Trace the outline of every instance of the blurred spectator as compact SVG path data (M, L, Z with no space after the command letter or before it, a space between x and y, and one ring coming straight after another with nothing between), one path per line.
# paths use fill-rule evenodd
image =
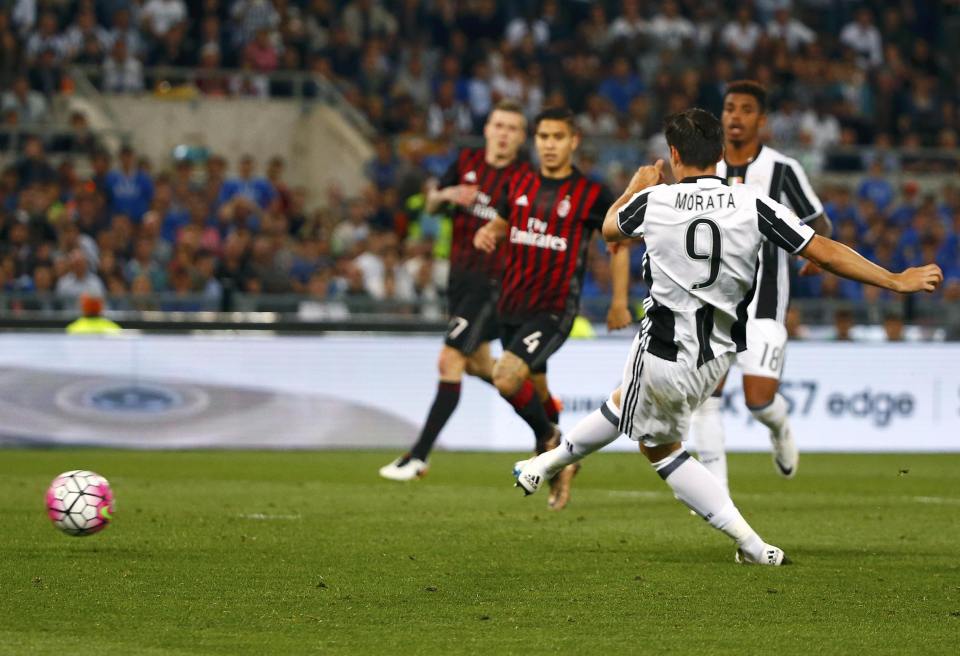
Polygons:
M49 49L44 49L40 54L33 66L29 71L29 80L31 88L39 92L47 98L51 98L56 94L60 92L63 85L63 76L62 71L55 58L55 53Z
M79 304L82 316L69 324L66 328L67 334L115 334L121 332L121 327L113 321L102 316L104 309L104 302L102 298L84 294L79 297Z
M720 39L724 47L741 57L748 58L753 54L762 36L762 31L759 25L752 20L752 11L750 5L740 4L736 11L736 19L728 23L721 32Z
M252 155L243 155L240 160L238 170L239 176L225 181L220 191L218 204L225 204L240 196L257 206L260 210L266 209L273 203L277 196L276 191L273 186L266 178L254 176L255 164Z
M854 320L852 312L846 309L837 309L834 314L834 339L837 341L852 341L851 332L854 327Z
M466 105L456 99L454 82L449 80L442 83L438 89L436 99L427 110L427 131L430 136L437 137L447 133L448 128L458 133L468 132L472 129L473 121L469 110Z
M143 6L140 13L142 23L147 33L151 34L155 39L162 39L170 29L186 20L187 16L186 5L183 0L148 0Z
M4 113L12 112L16 114L19 123L30 125L45 121L48 116L48 105L43 95L37 91L31 90L29 79L25 76L18 76L8 91L4 92L0 101L0 110Z
M99 277L90 271L88 261L81 248L76 248L67 255L66 264L67 272L57 280L56 289L57 295L67 300L78 299L83 294L95 297L103 297L106 293L105 287Z
M54 169L48 162L45 155L43 141L37 136L28 136L25 141L23 157L16 163L16 173L20 189L34 185L44 185L54 181L56 177Z
M269 31L265 28L257 31L252 39L247 44L244 53L245 60L249 62L252 69L258 72L265 73L273 71L278 68L279 60L279 53L272 39Z
M638 0L623 0L620 4L620 11L616 18L610 23L609 28L605 35L605 41L616 43L622 43L632 49L646 36L651 26L643 17L640 11L640 4ZM602 3L595 3L592 9L591 18L599 24L606 24L606 17ZM604 43L593 43L595 48L606 44Z
M85 155L91 157L101 148L96 136L91 130L85 114L78 111L70 113L69 124L70 131L64 134L57 135L53 142L52 148L56 151Z
M190 67L194 62L194 54L186 39L186 29L183 24L179 23L169 27L160 38L156 40L148 58L149 66Z
M142 37L138 29L132 25L130 9L117 4L117 9L113 12L112 27L109 33L109 42L106 50L113 50L119 41L125 45L127 53L131 56L140 56L144 53L145 45Z
M331 298L331 276L329 271L317 271L310 276L306 289L306 299L300 302L297 313L300 319L308 321L334 321L343 320L349 317L350 313L346 304L342 301Z
M802 323L802 316L799 310L795 305L788 308L785 321L785 325L789 338L793 340L800 340L809 339L809 328Z
M379 0L350 0L343 9L342 20L352 44L357 47L372 37L389 37L394 35L397 29L396 19L388 12Z
M668 50L678 51L685 43L691 42L695 35L695 30L692 22L680 14L678 3L674 0L665 0L661 5L661 13L656 14L650 22L649 33L655 38L658 45Z
M595 94L588 98L585 112L578 115L575 120L580 132L586 137L598 137L611 136L617 131L617 123L615 117L607 108L607 103L603 97Z
M805 116L799 110L799 105L793 97L787 96L781 100L779 108L769 114L767 125L772 138L772 142L786 148L798 145L801 140L801 133Z
M884 174L881 158L874 158L869 165L868 174L860 183L857 190L857 197L871 201L881 211L886 211L894 199L894 188Z
M83 6L78 11L73 22L66 30L63 36L62 41L67 58L72 60L77 58L85 49L85 42L91 38L97 45L101 54L107 50L112 41L110 33L97 23L96 13L91 6Z
M789 53L795 53L804 47L816 41L816 35L814 31L792 16L789 7L781 7L775 11L773 20L767 26L767 34L773 40L783 42Z
M154 187L150 176L137 169L134 152L131 146L126 145L121 148L120 155L120 167L109 172L106 177L106 184L111 204L111 212L115 214L124 214L132 218L135 222L139 222L143 215L147 210L153 197Z
M227 79L215 72L221 66L220 51L219 46L213 43L205 43L200 52L200 60L195 81L196 86L203 94L213 96L225 96L229 94Z
M893 312L885 314L883 321L883 328L886 342L900 342L904 341L904 324L903 317L898 313Z
M127 43L124 39L117 39L114 43L108 57L103 62L103 78L102 87L104 92L111 93L130 93L139 92L144 89L144 82L142 66L139 60L129 53Z
M400 159L394 154L392 144L387 139L378 139L374 145L374 158L367 163L365 172L368 179L379 189L395 186L398 180L400 164Z
M250 41L256 33L262 30L272 31L279 27L280 17L270 0L233 0L230 10L230 17L233 24L234 38L233 43L241 47Z
M839 144L841 140L841 126L835 115L828 111L828 102L824 99L818 99L813 108L804 113L799 125L801 134L807 144L817 151L823 151L832 146Z
M26 42L25 49L26 59L29 64L35 62L42 52L47 51L54 53L56 61L60 61L65 55L67 51L63 38L58 32L58 19L56 14L50 11L46 11L40 16L36 32L31 33Z
M286 166L284 159L279 156L274 156L268 161L266 175L266 180L272 187L276 195L277 205L277 209L284 215L291 216L293 209L293 195L289 187L283 178Z
M873 68L879 66L883 60L883 48L881 34L875 25L872 11L865 6L857 10L856 19L844 27L840 35L841 43L855 52L860 66L864 68Z
M392 92L394 96L409 96L418 107L424 108L429 105L432 93L431 76L424 64L423 55L418 51L414 51L410 56L406 64L396 77Z
M625 57L618 57L613 61L611 75L602 81L599 87L599 94L610 102L617 111L624 112L628 110L630 103L644 92L645 88L643 83L639 76L631 70L629 60Z

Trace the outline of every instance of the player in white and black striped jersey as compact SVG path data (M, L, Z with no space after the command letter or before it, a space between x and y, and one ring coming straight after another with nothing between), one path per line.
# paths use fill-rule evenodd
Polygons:
M749 325L747 350L737 355L736 363L742 372L744 400L753 417L769 429L775 470L788 479L796 474L800 455L788 422L788 403L778 392L786 355L787 333L785 322L790 296L789 255L769 241L761 249L756 293L748 309ZM722 121L725 143L725 158L717 165L717 174L732 185L743 185L784 204L819 234L829 236L833 229L799 162L760 142L760 134L766 119L766 89L756 81L730 82L725 91ZM727 472L724 427L721 413L723 380L715 393L694 414L692 420L692 436L700 461L727 487ZM808 262L802 271L805 275L817 270Z
M615 440L622 431L639 443L641 450L677 497L712 526L736 540L738 561L777 566L785 563L784 551L763 541L747 523L718 479L681 447L692 412L710 396L739 353L746 351L750 328L747 309L755 293L760 250L769 242L789 253L797 253L837 275L903 293L934 290L942 281L942 271L934 264L895 274L875 265L843 245L818 235L784 205L743 185L728 186L716 173L716 163L723 155L723 133L719 121L705 110L691 109L668 118L665 131L677 184L662 185L662 161L637 171L626 190L607 213L602 233L609 242L643 238L648 249L643 272L650 292L641 330L634 341L620 387L603 406L570 430L559 447L521 464L516 484L530 495L560 470Z

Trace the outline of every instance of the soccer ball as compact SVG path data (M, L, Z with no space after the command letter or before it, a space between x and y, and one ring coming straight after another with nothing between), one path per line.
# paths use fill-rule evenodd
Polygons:
M83 470L73 470L61 474L54 479L46 492L46 506L48 515L55 526L65 533L72 536L86 536L98 532L107 526L113 515L113 493L107 480L94 472Z

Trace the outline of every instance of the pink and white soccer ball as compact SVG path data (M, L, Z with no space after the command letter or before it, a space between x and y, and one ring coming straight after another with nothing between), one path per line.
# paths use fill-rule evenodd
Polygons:
M111 520L114 512L114 497L108 481L94 472L83 470L73 470L61 474L54 479L46 493L46 504L48 515L56 527L70 536L84 536L93 534L105 528Z

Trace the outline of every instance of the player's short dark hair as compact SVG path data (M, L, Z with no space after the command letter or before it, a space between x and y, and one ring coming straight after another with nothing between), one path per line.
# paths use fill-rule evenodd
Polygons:
M759 106L760 113L765 113L767 108L767 92L765 87L759 82L752 80L738 80L729 83L726 87L724 94L724 101L731 94L740 94L749 95L755 98Z
M699 108L692 108L669 116L665 123L665 134L668 145L677 149L681 161L684 165L700 169L705 169L716 164L723 156L724 139L722 126L719 120L710 112Z
M533 122L535 131L539 127L540 123L545 120L553 120L566 122L574 133L578 132L575 122L575 116L572 110L566 107L551 107L543 110L535 117Z

